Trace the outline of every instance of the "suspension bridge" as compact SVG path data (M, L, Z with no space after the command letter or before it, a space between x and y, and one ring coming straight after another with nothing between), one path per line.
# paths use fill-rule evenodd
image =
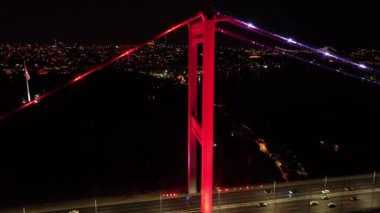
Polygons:
M213 195L215 195L213 180L213 164L214 158L213 154L214 138L214 116L215 72L215 36L217 32L244 42L255 47L261 48L302 62L310 65L319 67L373 84L380 84L376 79L368 78L367 75L375 75L379 73L376 69L370 67L364 64L353 61L322 49L318 49L292 39L264 30L253 23L241 20L237 18L225 15L216 11L208 11L206 12L201 12L195 16L171 27L148 41L125 51L118 56L74 78L70 81L19 107L11 111L0 116L0 121L6 119L16 113L27 108L40 101L73 84L79 83L83 79L95 72L133 54L133 53L146 46L150 43L184 27L188 27L188 169L188 183L187 187L189 195L194 195L198 193L197 188L197 177L200 175L200 212L207 213L213 211ZM287 50L283 47L288 47L306 51L311 54L305 56L301 56ZM201 65L202 91L198 93L198 69ZM197 173L197 156L201 155L201 175ZM197 153L197 143L201 144L201 153ZM199 61L200 51L201 46L203 59ZM198 112L198 103L201 103L201 110Z

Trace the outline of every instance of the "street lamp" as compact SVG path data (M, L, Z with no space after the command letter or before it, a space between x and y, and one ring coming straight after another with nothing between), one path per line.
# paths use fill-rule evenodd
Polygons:
M160 212L162 212L162 196L160 192L160 200L159 198L160 204Z
M371 207L372 210L373 206L373 205L375 193L375 186L376 176L376 172L375 170L373 174L372 188L372 192Z
M220 188L217 190L218 194L218 203L220 209L220 197L221 189Z
M95 213L97 213L97 200L95 199L94 203Z
M273 190L274 204L274 213L276 209L276 181L274 181L274 186L273 187L274 189Z

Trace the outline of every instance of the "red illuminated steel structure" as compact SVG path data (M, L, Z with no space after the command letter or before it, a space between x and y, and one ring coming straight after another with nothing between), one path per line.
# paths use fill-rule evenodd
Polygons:
M213 158L214 136L214 84L215 62L215 25L218 20L215 14L203 14L200 19L195 20L189 23L189 40L188 59L189 63L188 84L188 147L188 194L197 193L197 140L201 146L201 213L207 213L212 212L213 176ZM198 103L197 81L198 73L198 47L200 44L203 48L202 83L202 98L201 117L197 109Z

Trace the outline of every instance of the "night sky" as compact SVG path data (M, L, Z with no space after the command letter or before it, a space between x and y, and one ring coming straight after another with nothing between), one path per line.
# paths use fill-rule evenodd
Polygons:
M330 0L309 1L299 0L286 1L282 0L254 0L246 1L230 0L209 2L196 0L178 1L149 1L145 0L133 1L121 1L109 0L105 1L41 0L1 0L0 5L0 42L51 42L55 39L66 42L93 43L136 43L152 37L166 28L187 18L211 4L220 10L235 16L251 21L265 29L280 33L316 46L324 46L328 45L337 48L380 47L380 33L377 29L380 14L374 0L363 0L352 3L348 1Z

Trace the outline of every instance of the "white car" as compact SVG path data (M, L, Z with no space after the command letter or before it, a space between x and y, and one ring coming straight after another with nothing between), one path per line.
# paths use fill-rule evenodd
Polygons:
M354 188L350 186L349 187L345 187L344 190L346 191L350 191L354 190Z
M330 193L330 191L326 189L321 191L324 195L325 194Z
M319 204L319 202L317 201L310 201L309 204L310 206L314 206Z
M267 205L267 203L265 202L259 202L257 205L257 207L266 207Z
M79 210L72 210L67 213L79 213Z
M321 200L328 200L330 198L328 196L324 195L322 197L321 195Z
M330 202L326 205L330 208L332 208L336 207L336 204L332 202Z

